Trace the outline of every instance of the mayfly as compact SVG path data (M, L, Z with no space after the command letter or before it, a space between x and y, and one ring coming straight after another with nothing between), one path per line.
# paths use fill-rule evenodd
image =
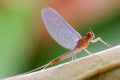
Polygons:
M86 33L87 34L83 37L75 30L67 23L57 11L52 8L48 7L47 8L43 8L41 12L43 21L49 33L56 42L65 48L69 49L71 50L67 53L52 60L48 63L49 64L43 65L43 66L33 70L34 71L39 69L42 68L44 69L50 65L54 64L60 61L70 57L75 58L75 55L83 50L85 50L88 54L92 54L86 49L88 45L90 42L94 43L98 41L100 41L107 46L110 46L105 42L100 38L101 37L95 38L95 36L92 30Z

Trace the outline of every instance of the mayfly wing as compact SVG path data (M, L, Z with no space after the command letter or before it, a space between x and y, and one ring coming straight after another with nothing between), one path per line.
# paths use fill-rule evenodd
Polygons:
M52 8L48 7L47 8L43 8L41 12L43 21L49 33L57 43L58 43L62 46L69 49L74 49L77 44L77 41L82 38L80 34L71 27L62 17L59 13Z

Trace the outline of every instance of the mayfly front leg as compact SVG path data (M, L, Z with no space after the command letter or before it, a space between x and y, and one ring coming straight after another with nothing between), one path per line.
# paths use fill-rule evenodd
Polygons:
M91 42L94 43L95 43L99 41L103 43L105 45L109 47L111 46L108 44L99 37L98 38L92 39Z

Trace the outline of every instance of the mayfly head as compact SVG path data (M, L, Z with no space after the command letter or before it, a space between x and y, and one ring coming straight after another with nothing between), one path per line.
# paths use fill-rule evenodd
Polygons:
M90 31L86 33L86 37L90 39L92 39L96 36L95 35L92 29L91 30L91 26L90 29L89 27Z
M92 32L88 32L87 31L86 36L88 39L93 39L94 38L94 34Z

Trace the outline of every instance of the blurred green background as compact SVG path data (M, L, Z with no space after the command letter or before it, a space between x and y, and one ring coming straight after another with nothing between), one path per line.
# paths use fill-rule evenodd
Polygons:
M25 0L27 1L21 0L1 0L0 3L0 78L3 78L23 73L43 65L47 63L51 60L65 53L70 50L65 49L56 43L51 37L46 30L44 25L42 21L40 11L43 7L50 6L54 8L59 11L67 21L83 36L85 35L88 30L89 32L89 27L91 26L96 36L96 37L100 37L109 44L113 46L119 45L120 41L120 1L116 0L112 2L105 2L103 1L97 2L94 0L92 2L85 0L85 2L80 0L77 3L77 0L51 0L53 1L47 0ZM103 43L98 42L95 44L90 44L88 48L87 48L90 52L94 53L108 48L102 44ZM77 55L78 58L88 55L83 51L81 53ZM72 59L70 58L56 64L54 65L57 65L61 63L70 61Z

